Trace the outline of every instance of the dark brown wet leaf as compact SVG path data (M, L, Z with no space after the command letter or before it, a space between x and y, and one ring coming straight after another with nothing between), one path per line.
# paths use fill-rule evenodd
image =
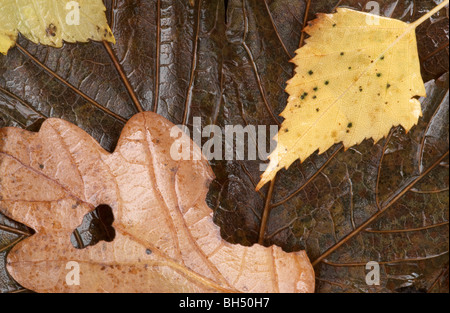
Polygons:
M176 124L184 123L192 127L193 116L201 116L203 125L270 125L282 122L278 115L286 105L285 83L292 75L293 65L288 62L300 41L307 0L228 0L227 10L223 0L196 0L192 7L187 0L153 0L134 4L123 1L105 1L117 44L113 46L93 43L79 45L67 44L61 49L38 46L20 38L18 47L10 50L8 57L0 56L0 126L16 126L36 131L47 117L59 117L76 124L98 140L105 149L112 151L124 124L139 108L156 111ZM288 251L306 249L316 268L317 292L377 292L448 291L448 73L448 11L444 10L417 30L423 77L430 97L422 101L425 117L407 134L400 128L376 145L369 140L344 152L338 144L323 155L312 155L301 166L298 162L278 174L271 194L268 186L256 193L254 187L260 176L259 161L211 161L217 179L211 186L207 200L226 240L249 245L260 240L266 245L276 244ZM0 225L0 291L15 291L21 288L7 276L3 266L5 253L29 230L1 216ZM381 15L412 22L436 5L433 0L379 1ZM365 11L367 0L320 0L311 2L306 18L310 21L317 12L332 12L337 5ZM367 261L380 261L381 286L368 286L365 281ZM268 218L266 227L262 227L263 211Z

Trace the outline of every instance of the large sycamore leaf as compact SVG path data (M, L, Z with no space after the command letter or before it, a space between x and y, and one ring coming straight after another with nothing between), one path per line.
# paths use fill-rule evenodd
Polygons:
M395 19L380 17L348 9L338 8L336 14L320 14L304 30L310 37L305 41L306 45L297 50L293 61L296 66L295 75L288 83L286 89L289 95L287 106L281 114L285 119L277 137L277 149L269 156L270 163L256 189L273 179L280 168L287 168L297 159L303 161L317 150L321 154L335 144L342 142L346 149L371 137L375 142L388 135L391 127L401 125L407 132L416 124L421 114L420 102L414 96L426 96L420 70L415 31L417 24L409 24Z
M63 42L86 42L89 40L95 40L99 41L103 40L114 42L114 37L108 25L105 14L105 6L101 0L79 0L75 1L67 0L2 0L0 4L0 53L6 54L9 49L15 44L19 32L29 39L34 42L61 48Z
M59 119L48 119L37 134L16 128L0 129L0 170L2 174L0 185L0 212L34 229L37 233L14 247L8 256L8 270L21 285L32 290L42 292L227 292L314 292L314 272L305 252L287 253L276 247L267 248L257 245L250 247L229 244L220 238L219 228L212 222L212 212L205 203L205 198L213 173L197 146L193 147L190 160L175 161L171 155L171 147L175 140L171 135L172 123L154 113L147 112L136 115L125 126L115 152L111 154L102 149L94 139L74 125ZM80 250L75 248L70 241L71 234L82 221L84 215L103 204L109 205L113 210L116 235L112 242L105 242ZM67 266L70 261L80 263L80 285L66 284ZM183 141L188 145L193 144L185 134L177 142Z

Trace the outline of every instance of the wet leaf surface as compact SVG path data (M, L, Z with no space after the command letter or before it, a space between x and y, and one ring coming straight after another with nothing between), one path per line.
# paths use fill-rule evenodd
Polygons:
M312 20L317 12L331 13L337 5L367 12L366 1L347 0L337 1L293 1L279 0L253 1L229 0L225 11L225 1L196 1L193 7L186 1L154 1L131 5L121 1L105 1L117 44L111 46L99 43L66 44L60 49L38 46L19 37L19 46L10 50L8 56L0 56L0 126L17 126L36 131L47 117L60 117L79 126L95 138L108 152L113 150L125 121L141 109L156 111L176 124L185 123L192 129L194 115L202 117L202 125L276 125L283 121L278 115L286 105L285 82L292 76L293 66L289 61L299 44L304 19ZM264 161L210 161L217 178L212 184L207 199L224 239L248 245L258 242L278 245L287 251L306 249L315 266L318 292L375 292L448 291L448 141L448 73L448 10L443 10L416 30L423 76L429 97L421 100L424 116L407 135L400 127L377 144L367 141L346 151L338 144L322 155L312 155L301 166L297 161L286 171L280 171L272 187L267 185L259 192L253 191L261 173L259 166ZM411 23L435 6L435 1L403 1L379 0L381 15ZM368 286L365 281L367 261L379 261L382 275L380 286ZM1 229L3 248L14 242L21 234ZM2 273L2 291L13 291L20 287ZM17 224L3 218L2 225L18 228Z

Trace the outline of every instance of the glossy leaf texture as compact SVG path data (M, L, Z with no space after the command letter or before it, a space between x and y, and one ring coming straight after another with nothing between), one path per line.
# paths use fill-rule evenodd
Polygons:
M38 46L19 37L18 47L10 50L7 57L0 56L0 125L37 130L46 117L60 117L76 124L98 140L105 149L112 151L126 120L141 109L155 111L176 124L184 123L192 127L194 115L202 118L202 125L279 125L283 121L279 116L287 102L286 81L293 75L293 66L289 61L303 39L301 31L305 20L313 20L315 13L332 13L337 6L368 12L367 1L346 0L320 1L263 0L195 1L147 1L136 4L116 0L104 2L117 45L90 43L86 45L66 44L60 49ZM448 150L448 12L444 10L416 29L423 78L426 83L428 98L420 99L425 117L407 134L401 129L394 130L387 139L376 143L366 141L344 152L338 144L322 155L313 155L301 165L297 161L287 170L280 171L272 185L253 191L260 176L260 160L210 161L217 179L212 183L207 199L224 240L250 245L258 241L266 245L277 244L287 251L296 251L304 248L315 265L318 292L363 292L448 291ZM435 6L435 0L407 1L379 0L381 15L411 23ZM3 256L29 230L2 216L1 240ZM380 261L381 286L368 286L365 281L367 261ZM1 291L22 290L2 270L0 276Z

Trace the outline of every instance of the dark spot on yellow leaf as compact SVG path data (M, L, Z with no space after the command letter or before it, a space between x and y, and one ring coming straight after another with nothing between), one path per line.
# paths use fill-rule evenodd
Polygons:
M347 127L350 128L353 126L352 122L348 123Z
M382 74L381 73L377 73L376 75L377 77L381 77Z
M310 75L313 75L314 72L311 70L307 73Z
M46 32L47 36L51 36L54 37L56 36L57 28L52 22L46 29Z
M324 82L325 85L328 85L329 83L328 79L327 81Z

